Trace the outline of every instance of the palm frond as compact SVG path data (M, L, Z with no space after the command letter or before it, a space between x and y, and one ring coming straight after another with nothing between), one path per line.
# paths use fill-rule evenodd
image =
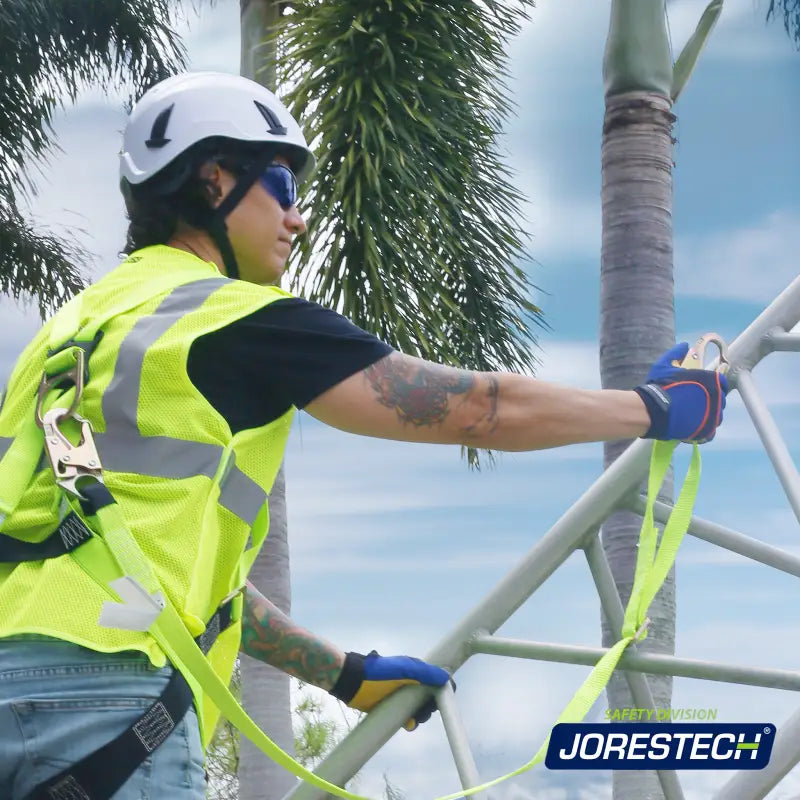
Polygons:
M297 287L309 297L340 310L358 324L408 353L469 368L527 370L535 367L533 325L544 325L540 309L528 299L532 286L519 261L526 256L520 209L522 199L497 149L496 138L512 106L505 93L506 60L503 47L526 17L525 2L443 0L434 4L415 0L305 0L293 4L279 84L293 86L286 99L295 115L302 119L319 161L304 201L310 232L293 256Z
M84 285L80 271L85 265L78 248L52 234L38 232L20 215L17 199L35 190L25 167L47 155L53 146L52 115L58 108L73 100L82 86L91 85L126 90L135 97L148 86L185 66L184 50L172 25L181 3L172 0L3 0L0 9L0 140L0 224L0 289L16 298L28 294L37 298L41 312L55 307Z
M35 298L42 321L84 286L80 268L86 266L86 260L77 244L69 239L38 231L25 219L7 193L0 193L0 292L17 300Z
M787 33L793 41L796 46L800 49L800 0L770 0L767 15L767 21L777 17L783 17L784 26Z

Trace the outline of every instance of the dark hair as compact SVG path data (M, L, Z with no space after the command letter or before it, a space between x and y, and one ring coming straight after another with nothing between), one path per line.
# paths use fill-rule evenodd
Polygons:
M127 255L146 246L166 243L173 235L180 219L196 226L204 227L211 215L213 191L210 182L200 177L199 168L204 162L213 161L237 177L246 171L255 158L265 152L264 144L250 144L218 137L201 141L188 149L150 180L134 185L123 180L122 187L129 222L125 245L121 253Z

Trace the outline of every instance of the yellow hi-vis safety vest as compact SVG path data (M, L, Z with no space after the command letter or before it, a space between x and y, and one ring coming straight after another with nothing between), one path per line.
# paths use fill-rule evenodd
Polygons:
M232 434L229 425L190 381L186 363L193 341L290 294L278 288L227 279L211 263L162 244L132 253L121 265L80 294L81 324L103 317L102 335L88 362L89 378L76 411L91 422L106 485L122 509L127 525L192 636L200 636L217 608L241 588L269 529L267 498L280 465L293 416L293 408L268 425ZM156 667L166 665L166 655L149 633L99 626L98 621L107 593L68 555L16 564L0 563L0 638L18 634L46 634L102 652L141 650ZM24 419L32 413L56 314L27 346L12 372L0 411L0 458L7 451ZM42 458L32 481L13 513L2 524L2 534L30 542L44 541L68 511L47 459ZM228 682L240 643L241 596L234 608L234 623L220 634L208 655L216 673ZM210 739L218 715L215 708L194 693L205 744Z

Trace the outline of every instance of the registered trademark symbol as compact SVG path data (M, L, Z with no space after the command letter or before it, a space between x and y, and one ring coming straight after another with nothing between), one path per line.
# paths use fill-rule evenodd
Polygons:
M764 729L764 733L766 734L770 734L772 731L770 727L765 727Z

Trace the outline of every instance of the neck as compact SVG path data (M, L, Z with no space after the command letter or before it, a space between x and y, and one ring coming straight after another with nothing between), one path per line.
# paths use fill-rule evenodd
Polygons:
M225 274L224 262L221 253L208 233L180 223L172 237L166 242L167 246L176 248L192 254L205 261L213 263L221 273Z

